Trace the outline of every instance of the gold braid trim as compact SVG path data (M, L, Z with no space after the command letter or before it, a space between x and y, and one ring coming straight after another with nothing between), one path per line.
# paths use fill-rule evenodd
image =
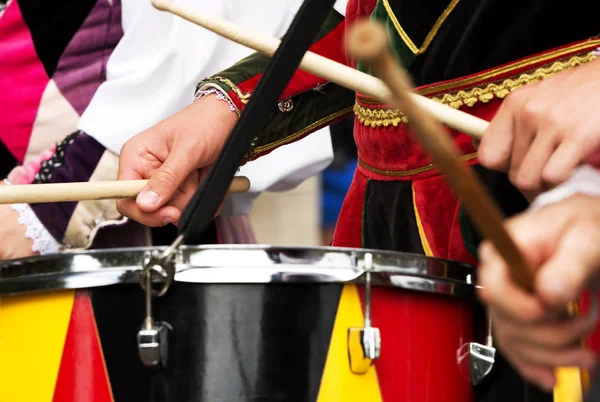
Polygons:
M515 78L509 78L502 81L489 83L484 87L474 87L470 89L447 93L430 98L435 101L457 109L465 105L471 107L480 102L487 103L495 98L504 99L514 90L525 85L543 80L565 70L588 63L596 58L595 54L590 53L583 56L575 56L565 61L557 61L549 66L539 68L531 72L524 73ZM381 109L364 107L356 103L354 107L354 112L360 123L374 128L382 126L387 127L391 125L395 127L401 123L407 123L408 119L398 109Z
M230 80L224 77L219 76L215 76L210 79L218 81L225 84L226 85L231 88L231 89L240 99L240 100L243 104L247 104L251 95L250 93L243 93L237 85L235 84Z
M408 123L408 118L397 109L385 109L367 108L355 103L353 110L360 123L374 128L382 126L387 127L391 125L396 127L401 123Z
M486 103L495 98L503 99L516 89L525 85L543 80L558 73L594 60L597 57L591 53L584 56L575 56L564 62L558 61L547 67L542 67L532 72L531 74L525 73L514 79L509 78L499 83L490 83L484 88L476 87L466 91L462 90L454 93L446 93L441 97L434 97L431 99L457 109L464 105L471 107L478 102L482 102Z

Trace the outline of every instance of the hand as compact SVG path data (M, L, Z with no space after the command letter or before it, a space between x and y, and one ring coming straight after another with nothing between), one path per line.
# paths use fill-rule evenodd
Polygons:
M507 98L490 124L479 146L479 162L486 168L507 172L512 183L530 199L546 189L562 182L568 178L573 170L587 159L600 146L600 118L598 112L600 108L600 59L565 72L560 73L539 83L526 86L517 90Z
M135 200L129 199L118 200L117 206L120 213L148 226L162 226L169 223L177 224L183 210L197 189L208 168L216 159L237 119L237 115L231 111L227 103L217 99L213 94L200 99L183 110L130 139L121 150L118 180L149 179L149 182Z
M26 228L18 222L19 214L8 205L0 205L0 222L3 222L0 226L0 243L3 245L0 248L0 260L4 260L27 257L37 254L32 251L33 241L25 236L26 232ZM0 181L0 186L6 185Z
M585 196L574 196L566 200L545 207L537 211L525 213L508 221L507 228L521 250L534 272L534 293L529 293L518 288L510 278L508 267L489 243L484 243L480 250L481 265L479 269L480 298L489 307L494 324L495 342L513 365L523 376L550 391L555 383L553 371L555 367L569 366L590 367L596 363L593 352L580 348L578 341L595 328L597 318L583 315L566 320L563 313L569 301L576 300L583 290L597 282L600 271L600 198Z

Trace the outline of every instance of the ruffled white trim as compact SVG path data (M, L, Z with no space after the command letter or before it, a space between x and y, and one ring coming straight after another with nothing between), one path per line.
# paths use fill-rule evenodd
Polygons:
M231 99L219 88L210 86L212 87L199 89L194 96L194 102L201 98L210 94L216 94L217 99L227 102L229 106L231 111L236 112L239 116L239 111Z
M41 255L54 254L58 253L60 250L60 245L53 237L39 220L28 204L12 204L11 208L19 213L18 223L26 227L25 237L33 240L32 251L37 252Z
M583 194L595 196L600 196L600 171L589 165L585 165L576 169L568 180L567 180L553 189L539 195L531 205L530 210L538 209L546 205L552 204L568 198L577 194Z

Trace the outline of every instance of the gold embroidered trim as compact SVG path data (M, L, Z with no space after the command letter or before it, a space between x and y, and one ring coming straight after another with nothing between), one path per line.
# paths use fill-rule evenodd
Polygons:
M565 70L588 63L597 58L593 53L581 56L574 56L564 61L557 61L550 65L541 67L531 72L522 74L515 78L508 78L502 81L490 83L483 87L478 87L446 93L442 95L430 98L436 101L454 108L458 109L464 105L471 107L480 102L487 103L496 98L503 99L516 89L525 85L543 80ZM354 112L361 124L372 127L387 126L392 125L397 127L400 122L407 123L408 119L399 110L370 108L362 106L357 103L354 108ZM364 99L360 97L362 103L377 104L369 98Z
M420 48L416 46L402 27L394 13L390 5L388 0L382 0L382 2L386 11L398 33L409 49L416 55L424 53L436 35L441 26L459 2L461 0L452 0L448 6L439 17L430 31L424 40Z
M447 93L440 97L431 98L436 101L450 106L457 109L464 105L471 107L478 102L482 102L486 103L495 98L503 99L516 89L525 85L543 80L558 73L594 60L597 57L591 53L584 56L575 56L564 62L560 61L554 62L551 66L539 68L530 74L525 73L514 79L508 78L501 82L488 84L485 88L477 87L467 90L463 90L453 93Z
M334 113L319 120L314 122L306 127L295 133L282 139L276 141L268 144L257 147L252 151L251 160L257 155L270 150L276 148L281 145L288 143L304 135L319 126L324 125L328 122L333 120L345 114L351 113L353 108L349 107Z
M462 79L455 80L445 83L428 87L417 92L422 95L428 95L439 92L451 90L454 88L466 86L475 85L484 81L489 81L495 77L509 73L515 70L521 70L533 65L538 65L542 63L548 63L552 60L564 59L567 56L572 57L584 55L588 55L593 50L600 47L600 39L594 39L544 53L539 55L515 62Z
M412 200L414 211L415 218L419 235L421 242L423 250L426 256L434 256L432 251L424 229L422 223L416 201L415 190L414 186L415 185L411 186L412 194Z
M360 123L374 128L382 126L387 127L391 125L396 127L401 123L408 123L408 118L397 109L385 109L367 108L355 103L353 110Z
M251 95L250 93L243 93L237 85L235 84L230 80L224 77L219 76L215 76L210 79L218 81L222 83L223 83L231 88L231 89L240 99L243 104L247 104Z
M439 167L436 164L432 163L416 168L408 170L402 171L398 171L384 170L373 167L368 164L362 160L358 158L358 164L362 167L374 173L385 176L394 177L405 177L414 175L436 169ZM467 154L460 156L461 161L470 161L477 158L477 152L473 153Z

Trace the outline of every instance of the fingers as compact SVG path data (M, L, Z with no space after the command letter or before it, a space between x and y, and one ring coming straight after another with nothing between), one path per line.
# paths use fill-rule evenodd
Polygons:
M151 176L148 183L140 193L137 198L137 204L141 211L146 212L153 212L165 204L174 197L176 193L182 186L190 174L195 171L195 166L191 166L187 158L181 158L177 153L172 153L162 165Z
M536 194L540 193L545 187L545 182L543 178L543 174L544 169L556 148L555 136L536 136L531 144L530 149L523 158L517 171L514 172L513 182L517 188L525 192L530 192Z
M482 301L493 308L496 313L503 317L509 317L516 322L524 323L531 322L535 322L542 319L546 312L545 306L537 299L515 285L511 279L509 271L503 260L500 258L490 245L486 243L481 249L480 253L481 263L478 276L479 278L478 282L481 287L478 292Z
M600 242L600 228L591 215L592 221L585 218L571 222L569 228L563 234L555 252L541 268L536 278L535 288L536 292L545 303L552 306L563 306L570 301L575 300L598 273L600 266L600 251L597 246ZM594 206L578 205L573 202L573 208L578 208L574 211L581 211L580 207L588 209Z
M514 138L514 109L519 107L520 100L514 97L515 93L505 100L495 116L490 123L479 145L478 154L478 158L481 165L489 169L501 171L507 171L510 165L511 154Z
M181 211L175 207L171 206L165 206L153 212L145 212L139 209L135 199L122 199L117 204L117 208L119 213L147 226L154 227L160 227L169 224L177 224L181 215Z
M537 323L516 323L508 319L494 311L495 324L504 332L505 337L510 338L511 345L517 342L521 344L525 347L540 348L546 349L549 351L555 351L574 347L579 348L578 342L592 331L593 331L597 322L596 317L586 315L574 317L566 319L548 320Z
M534 383L547 392L551 392L556 384L556 378L553 369L548 367L539 367L524 365L518 365L517 369L523 377L529 381Z
M479 162L486 168L509 173L510 181L529 198L536 196L546 188L559 184L568 179L575 168L579 166L600 144L600 130L595 122L589 118L591 111L595 110L593 102L586 103L581 100L589 98L591 89L587 77L573 73L560 74L541 83L521 88L510 95L504 102L491 122L481 142L478 152Z
M559 349L553 350L537 346L525 345L525 347L518 347L518 357L515 358L518 364L528 365L538 367L571 367L590 368L594 367L596 361L594 353L590 350L584 349L577 345L567 349ZM513 343L511 347L517 349Z
M514 132L514 137L510 160L509 177L513 183L520 172L522 163L525 158L530 152L537 133L539 110L543 107L531 102L524 102L519 104L521 111L513 116L514 122L513 128Z
M549 390L553 387L555 379L551 371L556 367L570 367L591 368L597 363L594 352L580 348L579 341L595 329L597 324L597 315L566 318L566 303L577 299L600 269L600 252L596 246L600 241L600 204L597 197L575 196L563 201L519 216L508 221L506 227L535 273L534 293L528 293L516 287L510 277L508 267L489 243L484 243L480 249L481 265L479 269L478 282L483 287L478 294L488 307L494 323L494 341L512 364L524 377Z
M589 149L586 149L585 145L573 140L565 139L559 146L548 161L542 172L542 176L544 181L553 185L557 185L567 180L571 175L575 168L579 166L589 153Z

